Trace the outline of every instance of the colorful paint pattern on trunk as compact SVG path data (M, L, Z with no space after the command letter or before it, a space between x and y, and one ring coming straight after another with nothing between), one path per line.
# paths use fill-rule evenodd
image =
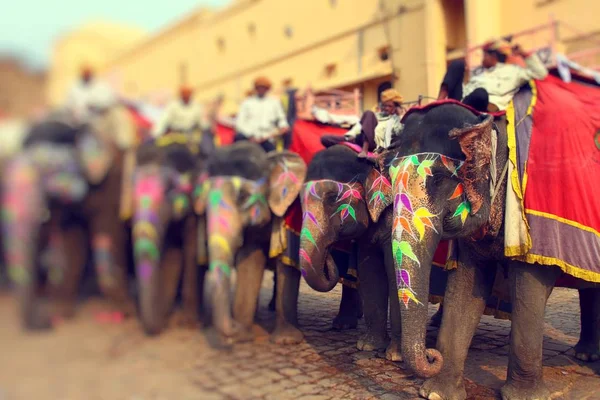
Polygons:
M160 251L158 245L160 237L158 232L159 228L159 210L164 198L164 185L162 181L161 174L155 171L136 177L134 198L135 200L135 211L133 225L134 251L137 273L142 282L147 282L151 279L157 268L160 261Z
M110 287L115 285L115 279L114 274L116 270L116 266L114 266L113 245L111 237L107 234L103 233L98 233L93 239L94 260L97 274L101 285L105 287Z
M307 248L309 242L318 252L320 250L314 236L323 235L323 228L319 222L319 218L332 218L339 216L341 225L348 221L357 223L356 207L358 202L364 202L364 198L362 194L362 186L357 182L344 183L326 179L307 182L301 192L301 202L303 211L302 218L302 228L300 234L301 247L299 256L301 261L300 263L301 273L306 276L304 265L314 269L312 261ZM315 215L316 210L322 214L324 205L323 198L325 193L329 192L335 187L335 198L334 202L337 206L335 211L331 216L319 215Z
M32 254L36 251L33 247L34 239L37 235L41 219L44 203L39 185L39 180L36 170L28 160L23 158L13 160L5 170L2 204L2 219L4 250L9 276L16 285L26 285L31 281L32 265Z
M398 294L401 301L407 308L411 302L423 305L412 286L410 271L420 267L421 263L413 248L414 244L422 243L426 239L427 229L437 233L434 222L438 216L430 210L424 199L415 197L414 192L426 193L427 178L433 176L434 170L454 176L463 163L459 160L455 160L436 153L423 153L395 159L390 165L389 171L395 195L393 203L394 207L394 218L392 232L392 248L395 260ZM463 199L453 216L460 216L463 224L470 207L464 196L464 191L460 182L448 200Z

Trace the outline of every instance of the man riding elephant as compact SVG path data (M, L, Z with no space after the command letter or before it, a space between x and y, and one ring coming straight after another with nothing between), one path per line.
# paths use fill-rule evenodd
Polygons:
M244 100L240 106L239 112L236 118L236 141L247 140L257 143L267 152L283 149L283 136L290 128L282 105L280 100L276 98L268 96L268 93L271 88L271 81L265 77L258 77L254 83L254 90L253 94Z
M177 133L190 135L193 140L201 145L204 154L208 154L214 150L214 141L211 132L211 126L209 122L202 106L193 100L193 89L189 86L184 85L180 87L178 98L169 103L163 113L159 120L154 126L152 130L152 136L157 137L170 133Z
M401 133L402 127L400 120L403 98L401 94L394 89L387 89L381 93L381 103L380 107L381 111L376 113L369 110L364 112L359 123L355 124L344 136L330 135L326 135L321 138L322 144L326 147L341 143L345 141L358 144L362 149L357 156L360 158L366 158L369 151L379 153L389 147L393 138Z

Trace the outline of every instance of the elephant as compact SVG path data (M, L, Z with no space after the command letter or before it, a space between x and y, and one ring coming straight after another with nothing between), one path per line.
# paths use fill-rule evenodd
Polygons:
M143 144L137 149L134 182L132 231L138 290L141 323L145 332L150 335L159 334L164 328L176 296L179 282L182 276L182 294L183 302L182 323L193 326L198 323L200 301L202 295L205 268L198 265L198 256L206 254L206 243L203 234L198 241L198 232L204 231L204 219L197 217L192 208L192 195L193 187L205 157L186 135L171 133Z
M542 379L542 352L545 304L561 272L558 267L529 264L504 257L504 219L507 182L503 177L503 166L508 165L508 143L505 117L495 118L488 114L477 114L460 104L442 103L409 112L404 118L404 131L392 142L392 147L378 158L379 171L392 183L382 194L382 203L393 206L392 250L402 311L400 315L402 328L401 351L405 365L418 375L427 379L420 390L420 396L431 399L465 399L466 395L463 373L469 346L491 291L497 268L502 268L508 277L512 307L512 323L507 381L500 391L503 399L547 399L551 396ZM432 255L441 239L453 239L457 256L457 266L449 272L444 301L444 312L435 350L425 347L427 309L424 296L428 291ZM592 351L597 359L600 336L600 290L581 282L582 330L578 351ZM492 156L492 137L497 134L496 153ZM492 159L498 167L495 174L489 173Z
M264 270L268 258L273 216L281 218L297 196L305 176L306 165L298 155L287 151L266 154L256 143L240 142L226 147L219 148L207 159L205 171L199 179L194 201L195 212L206 220L209 260L209 270L205 281L206 290L210 295L214 325L218 332L229 342L251 340L253 336L251 332ZM297 300L299 284L299 274L292 268L277 262L277 323L271 339L281 343L299 342L303 336L297 327ZM233 267L237 268L237 282L233 307L233 318L230 309L230 275Z
M368 351L386 348L386 358L395 361L401 361L400 348L401 327L400 322L400 309L396 285L396 275L392 258L391 237L392 212L391 207L383 208L380 188L391 185L372 163L358 158L355 151L344 145L335 145L316 154L308 166L306 182L301 192L303 219L300 249L300 265L304 279L315 290L324 292L333 289L339 277L339 268L330 256L332 245L343 240L355 240L358 251L358 274L360 282L359 289L363 304L367 331L357 344L358 349ZM388 304L389 304L392 336L390 341L387 330ZM372 218L377 213L379 218Z
M4 243L8 273L15 285L20 307L20 318L24 328L36 330L52 328L52 319L56 316L69 317L73 316L78 286L87 257L88 246L90 242L99 286L120 315L133 313L134 307L127 290L126 278L127 258L127 227L119 217L120 197L125 153L109 135L120 131L110 111L91 124L76 123L68 114L57 112L32 126L24 142L23 150L7 162L4 178L4 193L2 198ZM59 251L62 260L54 260L47 270L41 270L41 255L51 244L53 237L69 251ZM46 288L52 302L39 295L40 288Z

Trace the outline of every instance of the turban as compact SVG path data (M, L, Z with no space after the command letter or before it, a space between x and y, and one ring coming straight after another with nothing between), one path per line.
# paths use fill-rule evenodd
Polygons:
M263 76L262 77L258 77L254 82L254 86L257 87L261 86L264 87L271 88L271 81L267 78Z
M185 85L180 87L180 96L191 96L193 93L193 89L189 86Z
M502 39L490 41L484 45L483 50L486 51L495 51L506 56L510 56L512 53L512 47L510 43Z
M397 90L393 89L387 89L381 93L381 102L385 102L392 101L395 103L402 103L403 99L403 97Z

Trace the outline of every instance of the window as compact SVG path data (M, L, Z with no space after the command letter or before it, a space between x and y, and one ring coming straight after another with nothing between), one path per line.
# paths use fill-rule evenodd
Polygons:
M289 38L291 38L293 35L293 29L290 25L286 25L284 29L284 34Z
M252 37L254 37L256 33L256 27L255 23L251 22L252 23L249 23L247 28L248 30L249 35Z
M335 8L337 4L337 0L329 0L330 6L333 8Z
M390 47L388 46L384 46L378 49L378 55L380 60L383 61L387 61L389 58Z
M337 67L338 66L334 63L333 63L325 66L325 74L327 77L331 77L335 74Z
M218 49L220 52L224 52L225 50L225 39L223 37L219 37L217 40L217 45Z

